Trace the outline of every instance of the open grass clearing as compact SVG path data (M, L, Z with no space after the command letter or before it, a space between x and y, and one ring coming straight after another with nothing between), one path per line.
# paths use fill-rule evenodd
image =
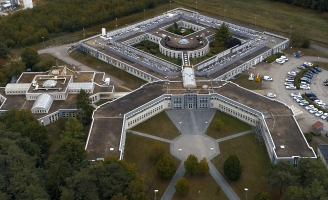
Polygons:
M252 90L262 90L262 77L260 77L260 82L252 81L248 80L249 75L244 73L237 75L235 79L233 79L229 80L247 89ZM254 74L254 79L256 75L257 74Z
M214 116L207 130L207 135L215 139L217 139L221 138L235 134L249 130L253 129L252 128L251 126L243 122L238 119L227 114L223 112L217 111ZM223 122L223 126L218 129L218 127L216 124L216 120L220 120Z
M176 3L183 7L192 9L209 16L218 17L227 21L238 24L241 23L246 25L252 28L259 29L283 35L284 36L290 37L290 31L301 31L312 40L328 44L327 34L328 30L327 21L324 17L324 13L319 13L315 10L308 9L301 7L276 1L260 0L213 0L203 1L200 6L195 3L195 1L187 0L177 0Z
M228 199L225 194L221 188L220 192L217 192L217 184L210 174L204 175L206 176L200 175L195 175L191 176L186 174L183 178L186 178L190 185L190 189L188 194L186 196L182 196L176 193L174 195L172 199L173 200L228 200Z
M157 199L161 199L169 184L172 179L164 179L159 176L156 170L155 163L151 162L149 158L150 148L153 145L157 143L161 143L165 145L168 154L170 152L170 148L168 143L166 143L148 138L132 134L133 133L127 133L126 138L124 157L124 159L126 162L135 164L137 171L144 180L145 184L146 191L149 198L154 199L154 190L159 190L157 194ZM172 156L173 160L178 168L180 164L179 160Z
M248 188L248 198L253 199L255 195L261 191L266 189L268 178L268 171L270 168L271 163L264 145L260 145L254 138L254 134L250 133L242 136L219 143L220 154L214 158L213 158L212 162L234 191L242 200L245 196L244 188ZM232 153L236 154L240 161L243 166L243 171L241 176L239 180L235 181L231 181L224 175L223 166L225 161ZM271 198L274 199L281 199L279 198Z
M133 45L133 47L158 57L167 61L175 64L181 66L182 64L182 59L180 58L173 58L166 56L160 52L158 44L147 40L146 40L139 43Z
M136 89L140 87L142 85L146 83L147 82L135 76L113 66L109 64L90 55L86 55L80 52L74 51L70 54L72 58L89 67L95 70L96 71L104 72L124 82L123 86L127 87L131 89Z
M306 49L304 48L297 48L293 47L293 48L290 47L286 49L285 48L284 53L291 55L294 54L292 53L298 54L298 50L299 52L300 50L301 54L304 54L304 56L312 56L317 57L328 58L328 54L326 54L326 53L311 47Z
M168 116L165 111L162 111L162 112L149 119L142 123L132 128L132 130L159 137L167 139L172 140L180 135L179 131Z

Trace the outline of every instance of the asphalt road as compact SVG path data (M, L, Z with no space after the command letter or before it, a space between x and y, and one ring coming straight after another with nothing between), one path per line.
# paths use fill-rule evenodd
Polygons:
M39 54L47 53L52 55L65 62L71 65L73 65L80 71L95 71L95 70L75 60L68 55L67 51L72 44L68 44L66 45L51 47L44 49L38 51ZM119 86L123 84L124 84L124 82L114 77L109 74L105 74L105 77L111 79L111 84L115 86Z

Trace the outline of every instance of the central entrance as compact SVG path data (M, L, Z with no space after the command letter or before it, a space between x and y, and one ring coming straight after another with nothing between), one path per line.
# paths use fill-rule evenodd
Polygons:
M189 94L185 94L185 109L197 109L197 94L193 93L187 93Z
M193 103L188 103L188 109L193 109Z

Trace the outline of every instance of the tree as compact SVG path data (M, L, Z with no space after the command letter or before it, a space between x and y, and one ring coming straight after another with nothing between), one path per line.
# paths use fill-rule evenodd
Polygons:
M184 166L186 170L186 172L191 174L192 175L198 172L198 167L199 165L197 157L194 155L189 155L187 159L184 163Z
M156 143L158 142L152 144L152 145L149 149L149 155L150 155L149 157L151 162L157 163L159 159L161 159L164 155L168 153L164 144L162 143Z
M289 185L290 186L291 186L297 183L297 171L292 164L287 162L288 161L281 161L276 165L272 166L272 169L269 174L269 178L268 187L272 189L279 189L281 195Z
M311 42L309 38L304 37L302 43L302 47L305 48L309 48L311 44Z
M60 143L58 148L55 152L56 154L65 156L65 160L66 158L70 164L77 164L81 162L85 159L86 155L86 152L84 148L84 144L81 142L75 139L71 138L64 138Z
M25 47L22 52L21 54L21 58L24 63L25 63L26 67L27 68L31 68L31 70L33 66L39 62L41 58L40 57L38 53L34 48L30 47Z
M199 166L199 167L198 171L204 174L209 172L209 168L208 163L205 157L200 161Z
M226 45L227 45L229 41L232 37L232 35L229 31L229 26L224 23L223 22L217 30L215 36L215 40Z
M220 119L216 119L214 122L214 123L219 131L221 130L224 125L224 122Z
M89 99L89 94L84 90L82 88L76 98L77 116L77 117L82 124L89 124L92 120L93 106L92 108L90 97Z
M295 186L291 186L287 188L285 193L282 199L285 200L306 200L309 199L305 196L308 196L304 193L308 192L304 190L300 187Z
M158 160L158 161L156 165L156 169L159 174L162 178L166 178L167 179L173 177L173 176L175 173L177 168L170 155L167 154Z
M227 177L232 180L238 180L240 177L241 176L243 167L242 166L238 158L235 154L231 154L225 161L224 164L223 169L224 167L224 172Z
M5 43L0 41L0 59L3 58L7 58L7 55L10 54L10 50Z
M83 127L81 123L75 118L70 116L66 122L65 131L61 134L61 138L71 138L76 139L82 141L83 141L84 135L85 135L83 131Z
M176 192L181 195L184 196L187 194L188 194L190 187L190 185L188 181L183 177L179 179L178 179L176 184L175 187Z
M269 192L265 190L264 190L260 192L256 195L255 194L254 200L271 200L271 197Z
M232 38L228 41L227 46L227 48L231 48L238 45L241 45L241 41L237 38Z
M18 78L22 73L25 69L25 64L21 61L12 61L14 60L10 61L10 69L11 75L15 77L16 78Z

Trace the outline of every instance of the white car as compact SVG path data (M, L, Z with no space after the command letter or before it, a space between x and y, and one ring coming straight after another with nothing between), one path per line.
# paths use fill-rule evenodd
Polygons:
M285 86L285 88L291 90L296 89L296 86Z
M304 62L304 64L302 65L311 66L309 67L313 66L313 64L309 62Z
M301 96L294 96L293 99L295 100L300 98L304 98Z
M321 119L325 119L323 120L327 119L328 115L328 113L323 113L325 114L321 115Z
M318 111L318 109L316 108L314 108L308 111L312 114L319 112Z
M315 113L315 116L319 117L323 115L323 111L319 111Z
M281 64L285 63L285 60L278 58L274 61L276 61L276 63L283 65Z
M309 105L305 107L306 110L310 110L314 108L314 106L313 105Z
M290 85L294 85L294 83L290 82L285 82L285 86Z
M292 97L297 96L301 96L300 92L294 92L296 93L291 93L291 95Z
M308 85L301 85L300 88L303 89L310 90L312 88Z
M271 77L267 76L263 76L263 80L268 81L273 81L273 79Z
M288 60L289 59L285 56L281 56L280 59L284 60L286 63Z
M305 101L303 101L298 104L301 106L305 106L309 105L309 102Z
M295 100L297 101L295 102L299 103L307 100L304 100L306 99L300 98Z
M267 97L271 98L275 98L276 96L276 94L272 93L267 93Z

